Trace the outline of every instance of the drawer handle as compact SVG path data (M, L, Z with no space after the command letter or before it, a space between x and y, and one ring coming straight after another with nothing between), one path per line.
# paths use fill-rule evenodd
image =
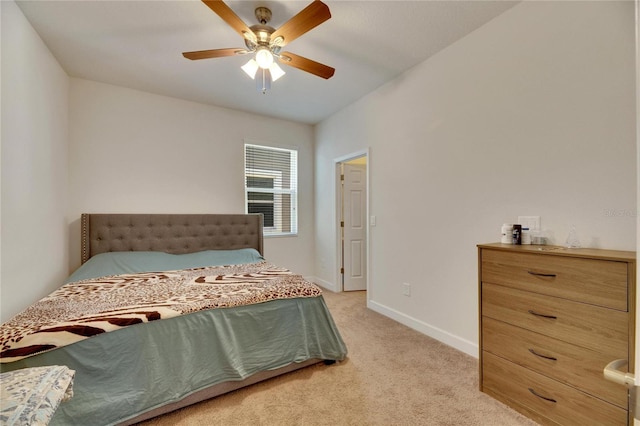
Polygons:
M536 350L529 348L531 349L528 349L531 354L532 352L532 354L542 358L554 361L557 361L557 358L540 354L535 351Z
M547 397L543 396L539 394L534 390L532 388L528 388L529 391L535 396L550 402L556 403L558 402L554 399Z
M556 274L546 273L542 273L531 271L526 271L530 274L535 276L546 277L556 277Z
M550 319L557 319L557 316L547 315L538 313L532 310L528 310L529 313L533 315Z

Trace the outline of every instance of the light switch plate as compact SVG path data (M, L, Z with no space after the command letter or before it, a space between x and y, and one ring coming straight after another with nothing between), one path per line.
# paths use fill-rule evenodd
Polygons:
M539 230L541 229L540 220L540 216L518 216L518 220L517 223L521 225L522 225L523 228L528 228L531 230Z

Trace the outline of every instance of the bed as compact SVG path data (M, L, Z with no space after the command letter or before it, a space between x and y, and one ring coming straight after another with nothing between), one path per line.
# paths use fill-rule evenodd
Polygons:
M150 289L171 300L202 305L206 309L187 309L180 315L164 315L176 311L174 305L161 304L153 310L163 319L157 320L145 310L142 322L133 325L117 323L113 330L89 336L73 336L77 341L65 344L52 344L32 354L7 350L7 339L3 339L2 372L48 365L63 365L75 371L73 398L61 405L52 418L51 424L106 425L136 423L263 380L320 362L329 364L346 359L347 349L318 288L283 268L269 264L263 258L262 215L246 214L83 214L81 218L81 266L69 278L66 285L48 297L80 288L93 288L107 282L108 288L126 287L130 282L145 281ZM273 296L277 291L270 287L258 295L245 296L245 288L262 286L234 281L264 275L279 288L295 280L295 290L286 289L286 298ZM237 290L232 294L205 298L206 303L184 296L200 285L213 288L224 287L211 279L231 280L224 283ZM178 276L180 295L161 280ZM74 303L74 310L97 309L93 306ZM235 302L245 297L258 303ZM73 334L57 330L65 339ZM135 309L147 309L147 305L139 303ZM13 319L2 325L6 337L6 329ZM182 274L191 277L186 282Z

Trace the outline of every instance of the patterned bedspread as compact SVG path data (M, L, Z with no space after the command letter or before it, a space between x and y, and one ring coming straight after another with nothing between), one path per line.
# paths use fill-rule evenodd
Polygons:
M136 324L173 317L207 309L231 307L260 303L278 299L319 296L322 292L319 287L286 269L264 262L249 264L200 268L152 273L125 274L78 281L64 285L10 320L0 326L0 362L6 363L51 350L100 334Z
M10 426L18 426L27 425L34 426L47 425L60 403L69 400L73 395L73 383L74 371L64 366L48 366L22 369L0 374L0 424Z

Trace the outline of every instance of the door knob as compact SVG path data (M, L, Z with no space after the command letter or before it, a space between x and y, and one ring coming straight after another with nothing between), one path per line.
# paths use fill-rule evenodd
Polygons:
M604 369L604 377L609 380L623 385L631 386L635 386L635 378L634 374L620 370L628 364L627 360L623 359L619 359L611 362L606 365Z
M623 371L622 369L628 364L627 360L621 359L613 361L606 365L603 372L605 378L616 383L627 386L629 390L629 409L632 415L636 420L640 420L640 392L638 392L638 386L635 385L635 377L633 373Z

